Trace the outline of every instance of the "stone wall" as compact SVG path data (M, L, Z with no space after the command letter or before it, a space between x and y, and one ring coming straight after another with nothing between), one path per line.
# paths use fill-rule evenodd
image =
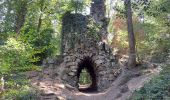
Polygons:
M75 48L71 49L72 48L66 48L64 52L64 55L61 57L59 58L64 58L59 60L55 59L48 59L44 62L44 66L46 66L52 71L48 71L51 77L55 78L60 79L63 83L68 84L76 88L78 88L78 82L79 80L77 75L78 75L79 64L85 59L89 58L93 64L90 66L93 69L96 76L97 90L98 91L103 91L107 89L116 78L119 74L122 71L116 62L115 56L112 53L109 46L107 45L103 46L102 42L101 44L100 44L92 39L93 38L88 38L87 37L86 42L77 43L75 44Z
M64 82L69 84L74 87L77 87L78 89L78 81L77 72L79 65L80 62L87 58L91 59L93 63L93 66L92 66L95 72L97 81L97 89L98 91L102 91L108 88L115 79L120 72L120 68L116 64L114 55L112 55L110 51L108 46L106 45L107 48L103 49L103 45L100 45L95 42L91 39L89 39L84 43L76 44L76 47L73 49L67 50L66 48L64 55L63 64L62 62L62 67L64 67L64 69L62 73L61 78Z

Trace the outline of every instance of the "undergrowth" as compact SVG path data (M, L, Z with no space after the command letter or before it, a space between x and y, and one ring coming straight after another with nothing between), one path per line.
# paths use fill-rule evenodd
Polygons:
M170 100L170 65L166 65L168 66L165 66L158 76L154 77L151 81L145 84L144 87L143 87L139 90L134 92L133 97L132 95L131 100Z

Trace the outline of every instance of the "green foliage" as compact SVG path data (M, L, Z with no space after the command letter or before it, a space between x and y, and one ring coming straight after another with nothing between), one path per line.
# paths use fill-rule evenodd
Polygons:
M29 87L25 85L25 86L22 87L18 89L11 89L4 93L4 94L1 99L10 100L39 100L40 99L39 96L38 91L36 91L36 90Z
M36 33L38 32L34 29L30 29L32 28L28 29L26 28L25 30L24 28L20 36L21 41L23 41L25 43L30 45L37 53L34 55L32 56L38 57L40 61L41 61L47 57L47 56L51 56L53 54L54 44L52 44L52 40L55 38L52 38L53 29L49 29L51 28L43 30L39 33Z
M89 74L86 70L87 69L83 69L81 73L80 72L79 83L81 85L91 84L91 78Z
M35 57L33 57L37 52L28 44L21 42L23 41L17 40L13 37L9 36L11 37L8 37L4 45L0 45L0 77L4 77L5 83L5 90L0 96L4 98L6 99L4 100L10 100L14 98L17 96L26 95L26 91L25 86L29 85L28 84L28 79L27 81L25 74L24 76L24 72L29 71L35 70L39 70L39 67L34 65L33 62L37 62L39 60ZM19 100L23 100L21 99L16 99Z
M94 22L92 18L89 18L89 22L87 26L88 26L87 34L94 39L98 41L100 40L99 34L98 34L101 28L102 27L98 24Z
M10 100L14 99L19 100L38 100L33 98L37 96L36 95L33 90L30 90L29 81L24 74L27 71L37 70L41 69L35 65L40 64L42 63L40 62L48 56L54 55L58 52L56 48L57 48L59 43L55 39L59 37L60 36L55 36L53 27L54 27L51 22L53 21L55 16L54 12L55 10L54 8L56 0L52 0L41 2L42 0L33 1L25 0L21 0L23 1L18 0L12 1L13 0L8 0L3 3L2 2L3 7L0 11L0 15L2 11L3 12L3 16L5 16L5 19L1 21L2 23L0 31L1 31L0 36L1 43L0 48L0 78L4 76L5 84L5 90L0 96L0 97L4 97L1 99ZM16 16L17 16L19 12L23 12L23 9L24 11L26 16L25 17L25 21L24 25L21 29L19 34L14 33L13 30L16 26L15 27ZM38 19L42 19L42 23L41 21L39 32L37 28L37 27L40 20ZM2 9L6 9L9 11L5 12ZM26 10L21 7L25 6L23 7L27 9ZM55 50L55 54L53 53Z
M134 23L134 26L136 37L138 56L139 54L140 59L144 59L148 57L148 56L152 56L151 60L154 59L155 59L154 63L155 62L160 62L158 63L165 61L166 56L168 52L167 52L170 46L169 42L166 42L170 40L170 38L166 36L170 33L169 32L165 27L166 26L160 23L159 23L158 19L152 18L146 18L145 23ZM157 61L156 60L157 59Z
M170 4L169 0L156 0L158 1L152 0L132 0L133 18L133 24L136 41L136 45L138 60L140 61L147 60L145 59L155 62L160 63L164 62L167 54L167 52L170 47L169 42L166 41L170 41L170 37L168 36L170 31L169 28L170 21L168 17L169 12L170 13L168 4L169 5ZM113 26L118 27L116 30L116 34L124 34L120 32L122 32L126 31L125 27L120 26L125 24L119 23L118 19L122 19L123 21L124 16L122 16L124 8L123 3L124 2L117 2L118 4L115 9L117 10L116 16L120 18L116 18L118 21L117 23L113 25L111 24ZM119 44L120 45L125 43L122 42L127 42L126 36L124 35L119 37L122 38ZM124 45L121 46L125 47Z
M6 41L6 45L4 45L0 46L0 65L1 63L0 68L1 69L0 72L1 74L12 73L16 73L22 71L22 72L24 71L36 69L36 66L31 63L37 61L37 58L32 58L33 55L37 53L31 48L27 43L27 45L22 43L21 41L16 41L16 39L11 37Z
M37 95L35 91L29 87L29 82L26 78L23 73L27 71L40 69L36 64L41 64L44 59L50 56L54 56L60 53L61 37L63 35L61 31L68 36L72 37L69 41L73 46L77 41L84 40L82 34L85 34L89 36L98 41L100 37L98 33L99 33L101 26L95 23L92 18L79 14L86 11L85 7L90 6L91 0L0 0L0 16L4 17L0 22L0 78L4 76L5 82L5 90L2 97L6 100L16 99L17 100L38 100ZM145 59L146 57L151 55L153 58L161 60L160 62L163 62L170 48L170 37L168 37L170 30L170 18L168 18L170 11L170 4L169 0L132 0L132 6L135 17L133 19L140 17L141 15L144 16L144 23L140 23L138 18L138 21L134 22L134 28L136 36L137 44L137 50L138 54L141 59ZM143 88L135 94L135 98L138 100L141 98L148 99L169 99L169 78L168 73L169 67L168 70L163 70L160 76L157 77L150 82ZM121 26L118 22L117 26L124 27L117 31L118 37L119 47L122 49L127 49L127 36L126 25ZM125 11L123 1L118 1L115 8L118 12L116 17L122 17L119 19L124 19L124 13ZM17 21L22 21L16 17L24 17L25 18L23 26L18 34L14 33L15 26ZM88 74L84 69L80 77L80 84L86 84L91 82ZM62 21L63 15L67 13L65 12L70 12L66 18L66 19L63 25ZM112 21L109 30L114 32L113 28ZM88 18L89 20L85 19Z
M124 1L118 1L120 2L116 2L116 6L114 8L117 12L116 16L119 17L125 18L125 12L124 5Z
M84 11L86 6L89 6L91 2L90 0L68 0L66 1L60 1L58 2L60 5L62 11L66 11L67 13L67 11L71 12L80 13Z
M139 90L134 93L131 99L134 100L169 100L170 98L170 65L167 65L161 72L159 76L154 77L151 81L145 84L144 87L143 87Z

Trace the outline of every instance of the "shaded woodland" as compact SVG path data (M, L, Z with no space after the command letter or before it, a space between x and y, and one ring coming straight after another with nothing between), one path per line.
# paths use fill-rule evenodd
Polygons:
M105 100L170 100L170 0L0 0L0 100ZM49 93L44 92L46 85L45 83L46 79L50 79L51 88L47 88L46 90L54 92L47 94ZM62 93L58 93L58 91L62 91ZM116 92L120 90L120 94ZM80 96L75 93L80 93ZM55 84L62 84L55 86ZM99 93L106 93L104 95ZM41 86L44 86L43 90ZM56 87L57 89L53 91Z

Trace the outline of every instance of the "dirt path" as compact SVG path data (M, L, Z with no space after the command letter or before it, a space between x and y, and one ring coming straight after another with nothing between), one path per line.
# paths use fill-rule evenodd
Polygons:
M125 100L129 98L132 94L134 90L141 88L144 84L146 82L150 80L152 76L157 74L160 72L156 69L151 69L153 70L148 70L149 72L139 76L134 76L136 77L132 78L124 84L120 85L121 81L124 81L121 79L124 79L126 74L123 74L120 76L119 77L107 91L103 93L92 94L76 93L75 92L74 99L75 100Z
M125 100L129 98L135 90L139 89L140 88L148 81L152 78L152 76L159 74L159 71L161 71L157 68L154 69L150 69L139 71L141 69L137 69L130 71L124 70L120 76L114 81L112 85L107 91L100 93L83 93L78 91L74 88L68 85L68 86L63 84L58 81L60 80L54 80L49 78L43 79L40 81L38 85L37 84L37 79L35 76L32 82L33 86L36 86L39 90L43 91L43 94L41 96L41 100ZM59 99L56 99L57 98Z

